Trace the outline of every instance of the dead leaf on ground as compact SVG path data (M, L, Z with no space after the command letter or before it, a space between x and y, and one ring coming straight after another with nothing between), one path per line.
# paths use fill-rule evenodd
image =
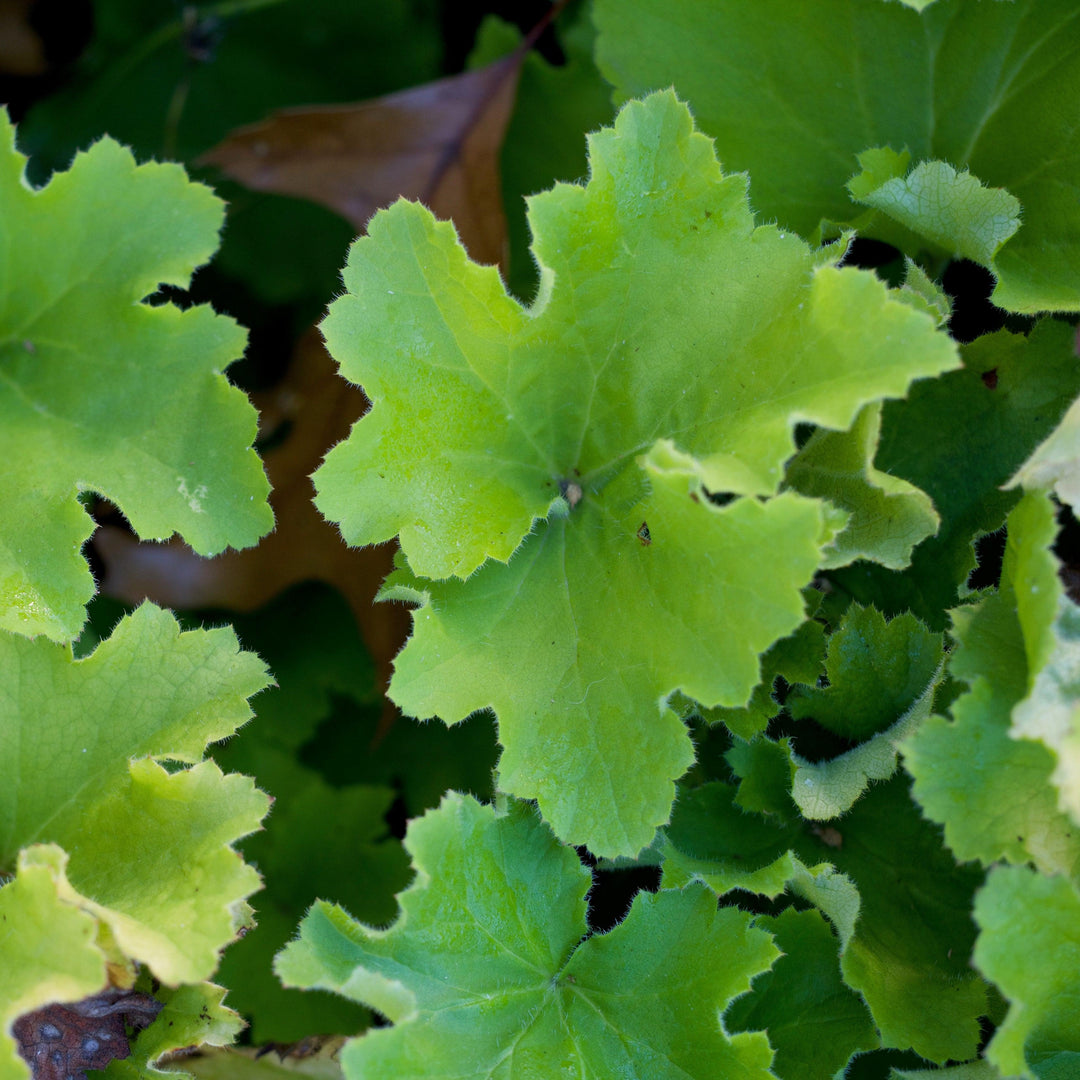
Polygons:
M198 164L218 166L227 176L255 190L302 197L329 207L363 230L373 213L401 196L423 202L440 218L451 218L474 261L504 265L507 243L499 174L499 156L514 103L522 63L532 37L513 53L485 67L355 105L295 108L275 112L266 121L238 129L200 158Z
M49 69L42 40L29 21L29 16L37 0L0 0L0 73L24 77L40 75Z
M270 499L277 525L256 547L241 551L230 550L214 558L202 558L176 537L165 543L141 543L128 529L112 524L101 524L92 541L105 566L102 593L133 604L146 599L177 609L218 607L247 612L261 607L288 586L307 580L321 580L338 588L348 600L372 658L383 690L388 685L392 660L408 635L411 617L402 605L373 603L374 594L392 567L393 544L351 549L313 506L314 489L310 476L331 446L345 437L368 404L362 392L339 376L316 331L312 329L300 340L285 378L272 390L251 396L260 413L260 439L271 446L262 455L272 487Z

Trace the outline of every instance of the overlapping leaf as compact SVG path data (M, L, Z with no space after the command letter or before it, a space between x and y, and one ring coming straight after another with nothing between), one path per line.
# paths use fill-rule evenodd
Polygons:
M224 209L206 188L190 183L178 165L147 164L137 168L129 152L104 139L39 191L23 181L25 159L14 150L14 129L0 116L0 234L5 254L0 283L0 457L9 464L0 487L5 510L0 537L0 627L69 641L81 627L94 582L78 551L93 524L76 499L81 491L100 492L121 507L140 536L162 540L177 530L202 555L251 544L272 526L265 476L252 449L256 416L242 394L230 386L220 372L243 351L245 334L235 323L203 306L189 308L139 303L163 284L186 287L193 269L213 253Z
M911 568L897 576L865 563L832 572L863 604L871 603L890 614L910 610L935 630L945 629L946 613L964 594L967 577L977 564L973 540L1000 527L1019 498L1018 492L1001 490L1039 443L1049 435L1080 390L1080 369L1073 352L1073 329L1057 320L1042 320L1027 337L1002 331L981 337L962 349L964 369L914 386L907 400L885 404L876 467L895 477L904 478L929 494L941 519L940 531L914 549Z
M774 895L785 888L815 904L832 922L840 937L842 973L847 984L864 996L885 1046L907 1048L937 1062L972 1058L979 1042L979 1016L986 1011L986 987L967 967L974 935L969 915L972 895L981 875L977 870L958 867L940 842L936 828L923 820L909 798L905 778L898 776L873 788L828 831L791 817L746 815L739 810L729 785L711 784L681 796L667 834L665 878L675 885L696 878L722 893L738 888ZM849 1052L865 1038L857 1025L847 1028Z
M842 429L872 399L904 393L911 379L954 366L954 348L928 317L894 301L872 275L837 268L776 228L753 228L742 179L722 176L708 140L695 133L686 108L668 92L624 108L614 128L590 137L591 179L586 187L560 186L530 202L535 254L544 268L541 297L528 311L507 296L493 269L470 266L450 229L405 203L378 217L352 251L344 279L351 293L335 303L323 328L345 375L363 384L374 406L316 474L320 505L353 544L399 536L409 565L391 580L390 596L423 601L412 640L398 660L390 694L407 712L454 721L488 706L500 717L503 790L538 799L559 835L606 854L635 853L666 817L675 779L690 761L690 743L672 712L655 706L678 688L707 705L742 705L758 680L758 654L801 622L799 594L843 518L797 495L713 507L705 490L764 495L776 492L799 419ZM466 582L418 580L475 575Z
M16 859L50 874L59 899L95 916L104 957L122 969L139 960L165 984L197 983L215 971L219 952L246 918L244 898L259 887L259 877L230 847L236 840L258 828L269 802L247 777L223 774L213 763L200 761L207 742L232 734L250 715L246 699L267 684L265 669L255 656L238 653L234 634L227 630L181 633L171 615L147 605L128 618L88 658L73 662L68 648L8 635L0 641L3 694L0 738L0 868L13 868ZM199 763L187 770L168 771L154 759ZM26 928L25 934L52 933L46 927Z
M959 858L990 864L1000 859L1033 864L1045 873L1061 873L1080 881L1080 834L1057 805L1058 795L1050 781L1055 765L1052 750L1041 743L1012 735L1011 722L1021 707L1038 723L1046 710L1033 699L1020 706L1027 692L1031 665L1024 644L1050 627L1060 591L1049 547L1056 532L1051 504L1042 496L1030 493L1011 513L1001 590L973 607L956 609L951 615L959 647L949 662L953 676L967 683L970 689L951 705L951 720L935 716L903 744L906 768L915 776L914 794L930 818L944 825L946 841ZM1021 614L1042 603L1049 597L1051 611L1026 629Z
M1080 1062L1080 943L1076 934L1080 921L1080 896L1064 877L1045 877L1025 866L992 868L985 886L976 897L974 916L981 930L974 954L975 963L1011 1000L1010 1012L987 1047L987 1057L1006 1076L1064 1078L1074 1074Z
M971 186L976 183L1006 189L1023 209L1023 224L993 259L999 278L993 301L1014 311L1080 310L1080 214L1077 209L1080 144L1080 36L1076 32L1077 9L1071 0L1033 0L995 5L939 0L918 13L901 4L844 0L772 0L751 6L732 0L709 4L680 0L660 6L644 0L599 0L594 10L599 31L598 62L622 98L672 84L690 100L703 130L717 138L720 157L728 168L749 170L757 211L809 236L824 218L843 223L858 217L844 184L857 172L856 156L874 146L906 151L948 206L930 214L926 203L914 206L917 225L932 235L947 218L972 233L971 194L996 197ZM948 247L963 250L950 235Z
M502 818L471 799L451 793L439 808L411 825L406 841L417 869L417 881L399 897L403 914L392 927L378 932L356 923L342 910L320 902L302 923L300 937L278 957L277 970L287 984L332 988L382 1011L394 1026L373 1031L344 1047L341 1060L347 1077L382 1075L489 1077L500 1075L648 1076L653 1080L728 1075L767 1080L772 1051L761 1033L727 1036L718 1018L730 999L748 989L753 976L767 968L777 954L766 933L750 928L750 916L733 909L717 910L712 893L699 885L637 897L625 921L610 933L586 937L584 897L591 878L571 849L560 846L528 806L515 803Z

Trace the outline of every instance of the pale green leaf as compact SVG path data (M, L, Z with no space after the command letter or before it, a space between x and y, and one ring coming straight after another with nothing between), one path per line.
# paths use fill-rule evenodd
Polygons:
M967 171L959 172L944 161L921 161L908 172L906 155L893 157L892 168L881 169L880 151L867 151L859 155L859 162L865 171L848 182L848 189L855 201L876 209L918 237L915 243L897 245L916 255L919 242L925 243L934 254L940 252L955 258L967 258L994 270L994 256L1020 227L1020 205L1016 198L1002 188L987 188Z
M106 956L96 945L97 921L88 913L68 903L59 895L57 879L48 867L21 858L15 877L0 887L0 999L0 1079L5 1080L28 1080L31 1071L19 1055L10 1027L18 1017L53 1002L76 1001L100 991L107 985Z
M50 869L63 899L96 916L112 942L110 958L122 963L142 961L165 983L199 982L215 970L219 950L236 935L246 897L259 887L259 876L230 849L235 841L258 828L269 802L247 777L223 775L211 761L187 770L169 772L154 759L199 763L208 741L228 737L251 715L246 699L267 684L266 670L256 656L239 653L231 630L181 632L171 615L146 604L122 622L91 655L74 662L69 648L7 634L0 638L0 663L5 691L0 708L0 867L12 867L20 849L34 844L22 856Z
M277 970L287 984L331 988L381 1010L393 1023L348 1044L341 1054L345 1075L484 1078L513 1074L647 1077L652 1080L729 1075L767 1080L772 1053L762 1034L726 1035L719 1014L778 955L767 934L751 928L749 916L734 909L717 911L714 896L701 886L638 896L625 920L609 934L586 936L584 896L591 880L572 850L559 845L527 804L516 804L502 817L471 799L451 793L439 809L412 823L405 841L417 868L416 882L399 897L402 914L393 927L373 931L326 903L317 904L302 924L299 938L278 957Z
M1076 31L1078 12L1073 0L1017 0L1007 3L970 3L963 0L939 0L918 13L906 4L842 0L769 0L765 3L631 0L597 0L594 17L599 30L597 61L621 99L671 85L689 100L702 130L715 137L725 168L749 171L754 208L763 216L810 237L822 221L847 222L859 216L844 185L856 170L856 156L869 146L905 148L914 162L947 162L992 188L1005 188L1023 207L1023 223L993 260L1000 280L992 298L1001 308L1027 313L1080 308L1080 36Z
M1071 1056L1073 1068L1080 1059L1080 898L1064 877L1045 877L1024 866L992 868L984 887L976 896L974 917L981 931L973 953L976 966L1010 998L1010 1012L987 1047L986 1056L1007 1076L1033 1077L1044 1072L1033 1067L1037 1060ZM1068 1070L1056 1075L1068 1077Z
M1010 734L1010 717L1015 725L1019 703L1028 691L1030 664L1045 655L1044 635L1050 627L1060 590L1049 547L1056 531L1053 508L1043 496L1029 493L1008 518L1008 538L999 592L983 599L978 605L952 611L953 635L958 644L948 663L953 676L970 686L951 706L952 719L934 717L902 745L906 768L915 777L914 794L928 816L944 825L946 841L960 859L979 859L987 865L1001 859L1034 865L1047 873L1060 872L1080 881L1080 834L1057 806L1057 794L1050 780L1054 765L1053 753L1044 745ZM1051 601L1050 611L1041 610L1040 585Z
M981 1060L967 1064L954 1066L943 1069L911 1070L892 1069L889 1080L1004 1080L1001 1073L989 1061Z
M952 301L948 294L926 274L924 270L910 258L905 256L905 277L903 285L896 293L897 297L930 314L940 327L947 324L952 314Z
M880 434L881 405L865 406L848 432L835 432L819 429L786 467L786 483L803 494L825 498L850 514L848 523L825 552L824 570L846 565L858 559L866 559L896 570L910 565L912 548L937 531L939 519L928 496L909 482L878 470L872 465Z
M676 689L706 706L743 706L760 679L759 654L802 622L799 594L845 515L796 496L713 507L705 492L775 493L798 420L845 428L869 401L904 393L911 380L955 365L954 347L927 317L896 301L873 275L820 262L802 242L773 228L753 228L742 179L722 176L709 141L694 132L688 110L668 92L625 107L614 127L590 137L591 176L587 187L561 185L531 201L530 215L545 285L529 311L507 297L494 270L470 265L450 230L417 207L400 204L373 221L369 236L355 244L345 276L350 293L335 303L324 328L346 376L362 382L375 404L318 472L319 504L353 544L400 534L410 573L398 573L385 595L425 603L415 618L415 635L398 660L390 695L408 713L453 722L488 707L499 717L504 791L538 800L561 838L589 844L600 855L637 854L668 815L674 780L691 760L686 731L664 703ZM469 581L425 584L421 577L469 576Z
M142 539L164 539L177 532L202 555L251 545L273 525L266 479L251 445L257 429L254 409L220 372L244 351L245 333L230 319L215 315L210 308L140 303L162 285L187 287L192 271L215 251L224 206L207 188L189 182L178 165L152 163L137 167L130 153L109 139L101 140L43 188L35 191L23 179L25 159L14 150L14 130L4 114L0 119L0 244L6 254L0 277L0 458L11 463L0 489L6 511L0 535L0 627L68 641L79 632L95 584L79 550L94 524L76 498L82 492L98 492L117 504Z

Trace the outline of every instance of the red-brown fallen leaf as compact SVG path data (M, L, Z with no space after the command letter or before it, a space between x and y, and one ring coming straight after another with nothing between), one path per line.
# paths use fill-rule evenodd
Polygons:
M532 38L511 54L485 67L355 105L295 108L275 112L266 121L238 129L200 158L198 164L218 166L227 175L254 190L302 197L329 207L363 230L374 212L401 196L423 202L440 218L451 218L474 261L504 265L507 243L498 166L503 139L513 107L522 63Z
M150 1025L162 1008L161 1003L146 995L124 990L109 990L76 1002L49 1005L19 1017L12 1026L20 1054L30 1067L33 1080L84 1080L86 1069L103 1070L112 1060L127 1058L131 1052L127 1027L140 1030Z
M29 22L29 15L37 0L0 0L0 72L17 76L33 76L42 74L48 70L43 42Z
M290 585L308 580L324 581L338 588L349 601L383 688L389 683L391 661L408 636L410 616L400 604L372 604L375 593L392 566L392 544L360 549L347 547L336 527L324 520L312 504L314 489L310 476L330 447L345 437L368 403L362 392L339 376L315 329L301 338L285 378L272 390L252 396L259 413L262 439L277 431L286 431L283 440L262 455L272 487L270 499L277 523L275 530L254 548L203 559L177 538L163 544L141 543L127 530L115 525L101 525L92 541L106 568L100 591L133 604L146 599L177 609L220 607L243 612L259 608Z

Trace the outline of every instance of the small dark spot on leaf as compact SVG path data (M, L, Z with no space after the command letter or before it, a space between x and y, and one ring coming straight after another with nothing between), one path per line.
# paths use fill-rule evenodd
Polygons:
M651 534L647 522L643 520L636 534L642 545L647 547L651 545Z
M995 389L998 383L998 373L996 367L983 372L981 375L981 379L986 387L991 390Z

